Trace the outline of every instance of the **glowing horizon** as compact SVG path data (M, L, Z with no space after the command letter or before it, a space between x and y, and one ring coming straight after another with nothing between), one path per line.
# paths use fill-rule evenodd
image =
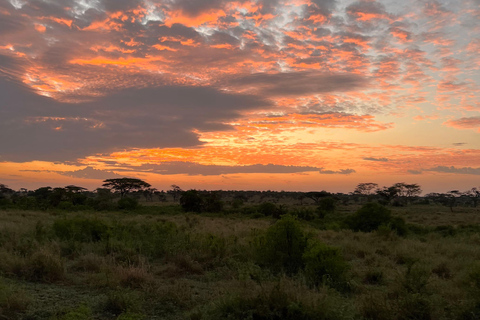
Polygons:
M105 178L124 176L145 179L160 191L175 183L185 189L325 190L335 192L350 192L360 182L375 182L382 186L398 182L417 183L427 192L479 187L480 162L480 3L476 0L447 1L301 0L164 0L32 1L11 0L0 3L0 134L0 182L12 188L75 184L93 189L100 186Z

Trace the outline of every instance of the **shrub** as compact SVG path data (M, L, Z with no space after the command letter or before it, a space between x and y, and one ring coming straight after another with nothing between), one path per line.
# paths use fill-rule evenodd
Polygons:
M305 273L307 280L310 285L317 286L324 284L327 284L334 287L338 287L343 284L345 284L346 273L349 267L338 248L331 247L318 242L310 246L310 247L303 255L303 260L305 264Z
M41 250L34 253L27 261L22 271L22 275L27 279L32 281L49 282L55 282L63 279L65 274L64 264L60 256L51 252L45 250Z
M223 209L224 203L222 202L220 198L220 194L217 192L210 192L206 194L205 194L203 198L203 210L201 211L212 212L212 213L221 212Z
M124 197L118 201L117 205L120 210L133 210L138 207L138 200L134 198L128 197Z
M141 306L141 302L139 296L133 292L121 290L115 290L117 291L110 292L107 296L107 298L103 306L104 311L118 316L123 313L136 312L140 310Z
M272 203L268 202L264 202L258 206L258 212L259 212L265 216L273 216L277 214L278 209L276 205Z
M203 312L200 311L190 314L190 319L247 319L270 320L324 320L349 319L353 318L352 307L343 303L339 303L333 295L326 297L317 296L313 297L309 294L305 295L296 293L292 287L282 283L265 287L260 290L250 291L241 295L236 295L216 302L208 309Z
M296 220L291 215L285 215L267 230L265 235L258 237L254 243L258 263L269 268L274 272L279 272L283 271L289 274L293 274L303 267L303 262L302 257L306 247L307 242L307 238Z
M91 309L87 306L86 305L82 305L77 308L68 312L63 316L59 319L62 320L88 320L92 319L92 313Z
M100 220L96 219L80 218L73 218L69 219L58 219L54 222L53 227L54 234L59 238L63 240L71 240L83 242L94 242L103 240L109 238L109 229L108 225L104 222Z
M317 214L320 219L323 219L327 213L331 213L335 211L335 201L334 199L330 197L326 197L319 200L318 205L316 209Z
M195 212L199 213L202 212L203 204L203 200L198 191L194 190L188 190L190 191L183 192L183 193L180 198L180 203L184 211L189 212Z
M346 221L350 228L356 231L370 232L376 230L381 225L387 225L391 220L391 211L385 207L376 203L367 203L358 210L354 215L349 217Z
M380 270L369 270L365 275L363 282L367 284L376 285L380 284L383 282L384 276L383 272Z
M303 207L296 207L295 209L294 207L292 214L302 220L310 221L314 219L315 217L315 213L312 209Z
M400 236L404 236L407 234L408 230L408 228L404 219L400 217L396 217L392 218L389 224L389 227L393 230Z
M15 319L14 315L24 312L27 308L28 304L30 303L30 299L26 296L25 292L16 289L9 285L4 284L0 278L0 319Z

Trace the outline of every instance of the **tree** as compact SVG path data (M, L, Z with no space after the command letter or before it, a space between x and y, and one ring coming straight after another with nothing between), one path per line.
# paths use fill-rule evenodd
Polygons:
M143 194L147 202L149 201L153 201L153 195L157 193L159 191L155 188L147 188L143 190Z
M195 212L199 213L202 212L203 208L204 201L202 197L200 195L197 190L189 190L185 192L184 191L180 199L180 203L184 211L189 212Z
M307 197L311 199L316 203L314 204L318 204L322 198L327 197L332 195L328 192L323 190L319 192L308 192L304 195Z
M167 195L168 194L172 195L174 201L176 201L179 196L183 193L183 190L177 185L173 184L172 186L171 184L171 189L167 191Z
M464 195L470 198L473 204L473 207L477 207L479 199L480 199L480 190L477 188L475 187L471 189L465 192L464 191Z
M355 194L368 196L371 195L375 194L375 190L378 188L378 184L374 183L359 183L355 189L353 193Z
M397 195L401 197L410 197L408 198L414 197L419 195L422 191L419 185L417 184L407 184L403 182L399 183L395 183L392 187L396 188L397 192Z
M104 184L102 186L110 189L116 192L120 193L122 200L125 195L132 191L138 191L142 190L151 186L150 184L142 180L133 178L117 178L113 179L108 179L104 180Z

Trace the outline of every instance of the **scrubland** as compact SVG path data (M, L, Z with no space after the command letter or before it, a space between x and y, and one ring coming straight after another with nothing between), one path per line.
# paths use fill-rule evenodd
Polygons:
M303 220L289 214L276 218L259 214L255 209L232 209L225 213L185 213L178 204L163 203L138 209L109 212L71 212L67 210L25 211L14 209L0 210L0 319L238 319L480 319L480 208L456 208L454 213L439 205L414 205L390 208L393 217L368 232L354 230L351 217L360 210L360 205L337 205L335 210ZM309 205L297 205L289 211L300 213L310 210Z

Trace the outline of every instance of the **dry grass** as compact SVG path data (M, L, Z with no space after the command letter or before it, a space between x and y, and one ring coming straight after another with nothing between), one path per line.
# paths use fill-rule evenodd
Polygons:
M341 254L350 266L348 279L351 289L350 293L340 293L325 287L314 289L306 285L305 277L300 273L291 277L272 275L268 270L260 268L252 259L250 242L256 230L264 230L275 222L270 219L249 219L240 215L222 216L182 214L161 214L162 205L158 205L159 214L138 215L119 213L82 213L83 217L99 219L110 225L115 224L149 226L164 222L173 222L177 227L162 247L165 253L157 254L149 247L157 244L136 243L136 239L103 239L97 242L83 242L58 239L50 229L54 221L76 215L26 211L0 211L0 274L13 284L8 300L0 287L0 318L14 319L19 314L49 314L42 319L56 319L69 312L55 306L39 303L27 303L41 301L41 293L33 289L33 285L46 285L55 293L67 289L77 293L71 295L73 306L85 302L99 320L111 315L143 313L147 319L182 319L187 318L210 319L219 313L219 306L248 306L251 298L267 304L272 302L260 297L264 294L269 296L280 282L281 293L288 303L301 304L306 308L332 310L330 319L449 319L469 319L466 314L480 316L477 298L480 292L472 270L476 270L480 256L480 234L473 232L457 232L450 235L437 232L428 232L401 237L387 229L369 233L358 233L348 230L319 230L312 224L303 224L303 228L316 240L341 249ZM453 214L447 208L436 206L412 206L393 209L393 214L423 227L454 226L480 224L480 210L473 208L457 208ZM338 215L342 217L351 214L357 206L339 207ZM343 315L335 312L342 309L346 310ZM24 295L32 299L21 299Z

